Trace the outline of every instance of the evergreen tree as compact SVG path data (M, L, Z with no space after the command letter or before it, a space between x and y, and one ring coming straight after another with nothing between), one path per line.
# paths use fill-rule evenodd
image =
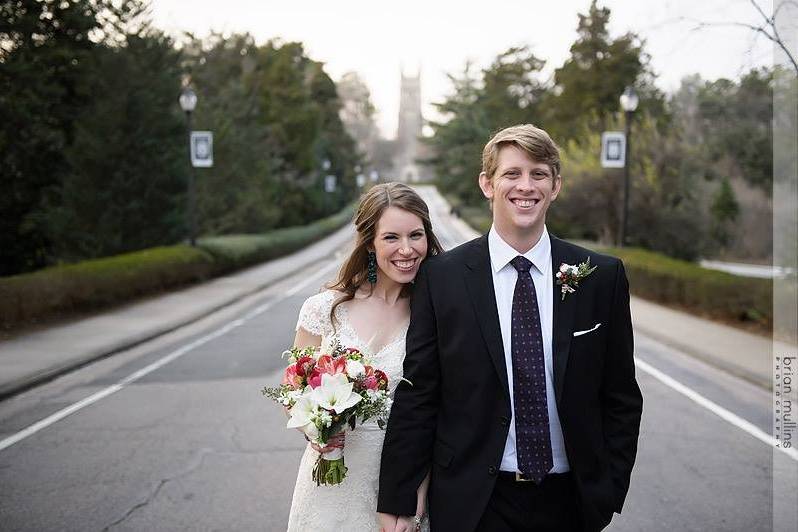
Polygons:
M750 184L759 187L769 194L771 190L773 169L772 158L773 72L765 69L755 69L743 76L739 83L723 78L705 83L698 93L698 112L701 119L700 126L707 145L707 178L724 176L730 171L739 170L743 178Z
M608 118L619 110L619 98L626 86L634 85L640 97L639 113L646 112L659 117L664 109L662 96L654 87L647 67L648 57L643 50L643 44L635 34L629 33L613 39L609 34L610 8L598 7L596 0L592 0L588 13L579 15L577 38L570 48L570 56L561 67L555 70L554 80L556 89L547 101L545 107L550 113L546 121L552 134L562 142L575 138L583 128L582 124L587 123L596 131L605 131Z
M298 225L332 212L353 196L353 167L357 160L353 141L345 129L339 117L341 106L334 83L324 71L321 64L308 58L301 43L284 43L274 40L259 48L257 70L260 80L260 96L263 118L276 142L282 161L279 203L282 207L279 225ZM327 171L338 177L338 187L335 194L324 193L323 184L325 173L322 169L323 161L329 161L331 165Z
M52 237L48 234L43 208L43 201L48 190L57 187L68 168L63 151L73 140L75 132L74 119L89 97L90 87L87 59L95 46L89 38L98 28L95 8L90 0L53 1L20 0L0 3L0 186L4 192L0 196L0 276L32 270L48 264L53 258Z
M710 209L713 219L712 232L715 239L722 247L726 247L730 241L730 237L731 225L737 218L739 214L739 206L734 192L728 179L724 178L721 182L713 198Z
M88 60L93 75L92 98L75 120L75 139L65 150L68 170L49 201L46 217L60 259L69 261L104 256L179 241L187 234L184 220L187 160L185 125L176 98L180 90L180 71L179 56L169 39L158 31L146 28L136 34L126 36L123 44L98 48Z
M434 155L430 161L441 183L447 191L461 197L469 204L479 204L485 201L475 184L481 168L481 149L492 134L501 129L518 123L533 122L540 124L541 113L540 106L546 87L537 79L544 63L526 47L513 47L502 53L477 77L468 65L460 77L449 76L454 86L454 93L436 106L441 114L449 120L445 122L430 122L435 135L427 141L433 149Z
M200 234L209 235L264 232L277 225L282 212L277 199L279 191L279 174L282 163L278 154L278 148L261 113L259 88L261 83L255 72L258 51L252 36L247 34L226 36L213 33L205 42L195 38L185 46L185 54L192 85L198 95L198 104L194 114L194 128L212 130L214 134L214 168L195 170L197 188L198 222Z

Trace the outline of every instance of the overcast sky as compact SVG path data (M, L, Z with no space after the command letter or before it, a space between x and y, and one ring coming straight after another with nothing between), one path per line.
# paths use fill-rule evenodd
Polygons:
M346 71L356 70L368 84L378 113L378 124L386 137L395 137L401 66L411 73L420 67L425 116L433 114L429 103L441 100L451 89L445 74L461 72L467 59L482 67L510 46L528 44L537 56L545 60L548 75L563 63L576 36L577 14L587 12L591 0L514 1L494 0L487 2L440 0L407 0L393 3L359 0L289 2L284 0L152 0L152 13L155 25L175 35L187 30L204 37L212 30L227 32L250 32L259 44L275 37L303 42L309 57L325 63L327 72L336 80ZM612 9L610 31L613 37L631 30L644 38L660 88L672 92L682 77L695 72L708 79L723 77L737 78L752 67L772 64L773 48L769 41L743 28L722 25L695 31L697 21L717 23L734 22L761 24L762 19L749 0L600 0L599 5ZM759 5L769 14L773 2L758 0Z

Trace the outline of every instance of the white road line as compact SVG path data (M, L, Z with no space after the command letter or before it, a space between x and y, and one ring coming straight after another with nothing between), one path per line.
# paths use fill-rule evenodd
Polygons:
M0 451L5 449L96 402L121 390L126 386L206 343L227 333L267 310L279 302L296 294L338 266L335 260L306 279L286 291L282 296L258 306L244 316L225 325L219 329L192 342L166 355L160 359L129 375L118 382L60 410L53 414L0 441ZM713 402L642 360L635 359L636 366L662 383L715 414L721 418L773 448L781 451L794 460L798 461L798 451L791 448L776 447L777 440L751 423Z
M705 408L731 424L772 447L783 452L792 459L798 461L798 451L793 448L775 447L778 443L774 437L766 433L751 423L715 403L642 360L635 359L635 363L638 368L655 378L667 386L690 399L699 405Z
M198 347L229 332L262 313L281 301L294 295L312 283L317 281L338 266L338 261L334 260L314 274L287 290L280 296L257 307L249 312L244 316L229 323L214 331L187 344L127 376L118 382L60 410L49 416L0 441L0 451L5 449L96 402L113 394L150 373L175 360Z

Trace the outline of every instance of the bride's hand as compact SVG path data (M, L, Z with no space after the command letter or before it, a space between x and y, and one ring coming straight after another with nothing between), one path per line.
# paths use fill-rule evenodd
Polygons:
M383 513L378 512L377 514L381 528L381 532L394 532L396 527L397 520L397 516L395 515Z
M322 454L330 452L335 449L343 449L345 444L345 432L344 431L332 436L328 441L326 446L321 446L311 441L311 445L313 449Z

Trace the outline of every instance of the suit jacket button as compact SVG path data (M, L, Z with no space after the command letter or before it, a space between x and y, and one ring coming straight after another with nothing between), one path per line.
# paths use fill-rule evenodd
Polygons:
M488 471L489 474L492 475L496 475L497 473L497 469L496 467L492 465L493 466L489 466Z
M503 417L500 418L500 422L502 426L506 427L509 426L510 422L509 418L503 416Z

